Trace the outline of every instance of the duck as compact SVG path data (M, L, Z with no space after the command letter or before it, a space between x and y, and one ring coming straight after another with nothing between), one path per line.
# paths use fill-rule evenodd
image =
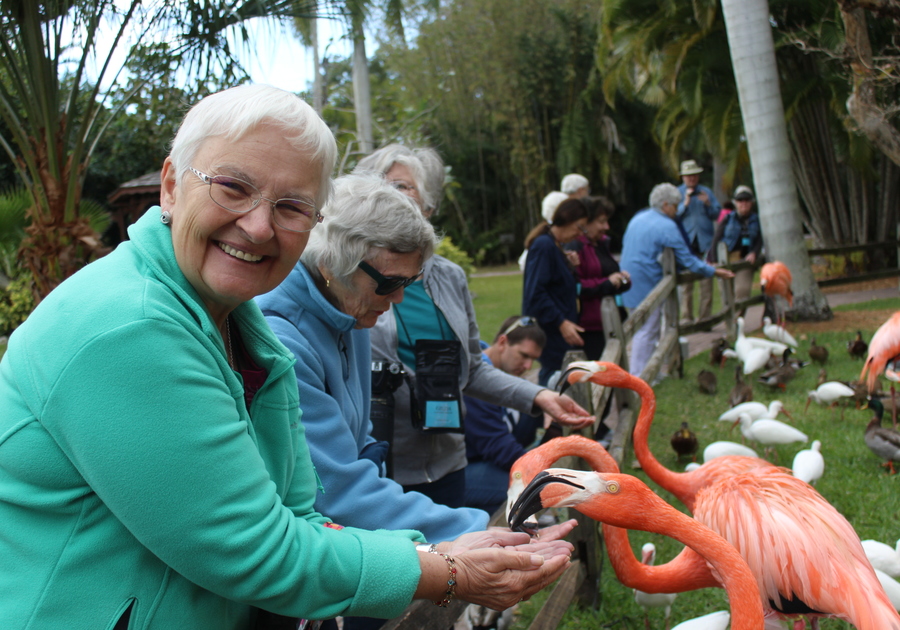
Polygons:
M699 372L697 376L698 385L701 392L710 395L715 395L717 392L717 378L715 373L704 369Z
M818 440L814 440L809 449L800 450L795 456L791 468L794 476L813 485L824 474L824 459L821 453L821 442Z
M810 347L808 353L811 359L820 364L824 364L828 361L829 352L827 348L823 346L819 346L817 343L816 338L812 338Z
M735 383L729 395L729 404L733 407L743 403L748 402L753 400L753 393L752 386L748 383L744 382L742 375L742 366L738 365L735 370Z
M773 323L771 318L764 316L763 319L763 333L768 339L789 345L796 348L799 344L796 340L783 326Z
M690 430L687 422L682 422L681 427L671 437L670 442L677 455L679 460L684 456L691 457L695 462L696 458L696 453L699 447L699 443L696 434Z
M771 387L777 387L783 390L786 388L786 383L793 379L796 374L797 370L804 366L804 364L791 362L789 358L792 351L789 347L783 353L780 365L766 371L758 377L758 382Z
M861 331L857 331L855 339L847 342L847 346L850 356L856 359L865 359L868 352L868 344L863 340Z
M725 361L727 357L723 352L728 348L727 341L723 336L715 341L713 343L710 349L710 364L720 368L724 366Z
M874 412L874 416L865 429L865 443L871 451L886 462L881 466L887 467L890 474L897 474L893 463L900 460L900 432L893 429L881 426L884 407L878 399L871 399L867 402Z

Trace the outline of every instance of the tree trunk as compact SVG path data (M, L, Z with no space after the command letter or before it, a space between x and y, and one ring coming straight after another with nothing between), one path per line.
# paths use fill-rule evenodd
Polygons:
M794 319L814 320L831 319L832 313L814 278L803 237L800 206L791 163L791 154L780 90L767 0L722 0L722 7L754 178L762 230L765 237L767 258L785 263L791 271L794 302L790 315Z
M324 108L324 81L319 54L318 29L317 27L318 23L317 17L310 20L310 34L311 46L313 54L314 75L313 84L313 106L317 113L321 116Z
M370 154L374 149L372 115L369 74L365 46L365 37L362 26L354 27L353 38L354 46L352 72L353 88L358 140L360 149L363 154Z

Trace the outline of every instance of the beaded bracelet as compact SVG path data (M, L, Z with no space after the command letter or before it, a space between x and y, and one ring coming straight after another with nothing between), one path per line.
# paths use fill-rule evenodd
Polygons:
M447 607L454 596L457 583L455 577L456 579L457 570L454 558L441 552L440 556L444 558L448 565L449 571L449 578L447 582L448 587L442 600L433 602L434 604L440 607Z

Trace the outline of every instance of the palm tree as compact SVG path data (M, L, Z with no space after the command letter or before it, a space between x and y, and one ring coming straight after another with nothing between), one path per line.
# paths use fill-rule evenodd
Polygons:
M141 33L144 41L165 28L176 42L171 53L183 57L187 70L206 77L241 72L230 53L224 31L254 17L291 17L304 12L303 3L285 0L247 0L239 4L228 2L183 3L176 0L160 0L147 7L139 0L125 4L115 0L0 0L0 116L10 131L8 136L0 137L0 145L12 159L33 201L28 213L29 226L18 257L33 278L35 297L39 300L80 267L102 253L101 241L79 209L86 169L99 138L127 98L107 113L100 85L119 76L112 59L130 33ZM98 50L96 35L101 27L113 30L114 38L109 51ZM92 86L86 79L87 63L96 57L99 70Z
M767 0L721 0L750 156L759 203L761 228L766 235L768 257L785 262L793 275L794 311L801 319L831 319L830 309L814 278L804 243L800 219L800 207L791 162L791 153L780 89Z

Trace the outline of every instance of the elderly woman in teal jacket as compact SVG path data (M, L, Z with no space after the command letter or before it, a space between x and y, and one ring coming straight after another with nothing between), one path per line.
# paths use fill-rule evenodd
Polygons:
M291 355L272 333L252 298L275 288L295 265L328 197L336 147L329 130L308 105L290 93L266 86L242 86L205 98L187 114L162 169L161 208L152 208L129 230L130 240L59 285L12 335L0 368L0 622L1 628L252 628L268 611L292 617L325 618L347 613L394 617L415 596L443 602L454 595L500 608L530 595L560 573L567 561L560 543L540 550L548 557L507 549L471 549L446 557L415 550L421 535L415 531L373 532L336 525L313 509L319 485L305 441ZM450 568L458 571L455 585L447 587Z

